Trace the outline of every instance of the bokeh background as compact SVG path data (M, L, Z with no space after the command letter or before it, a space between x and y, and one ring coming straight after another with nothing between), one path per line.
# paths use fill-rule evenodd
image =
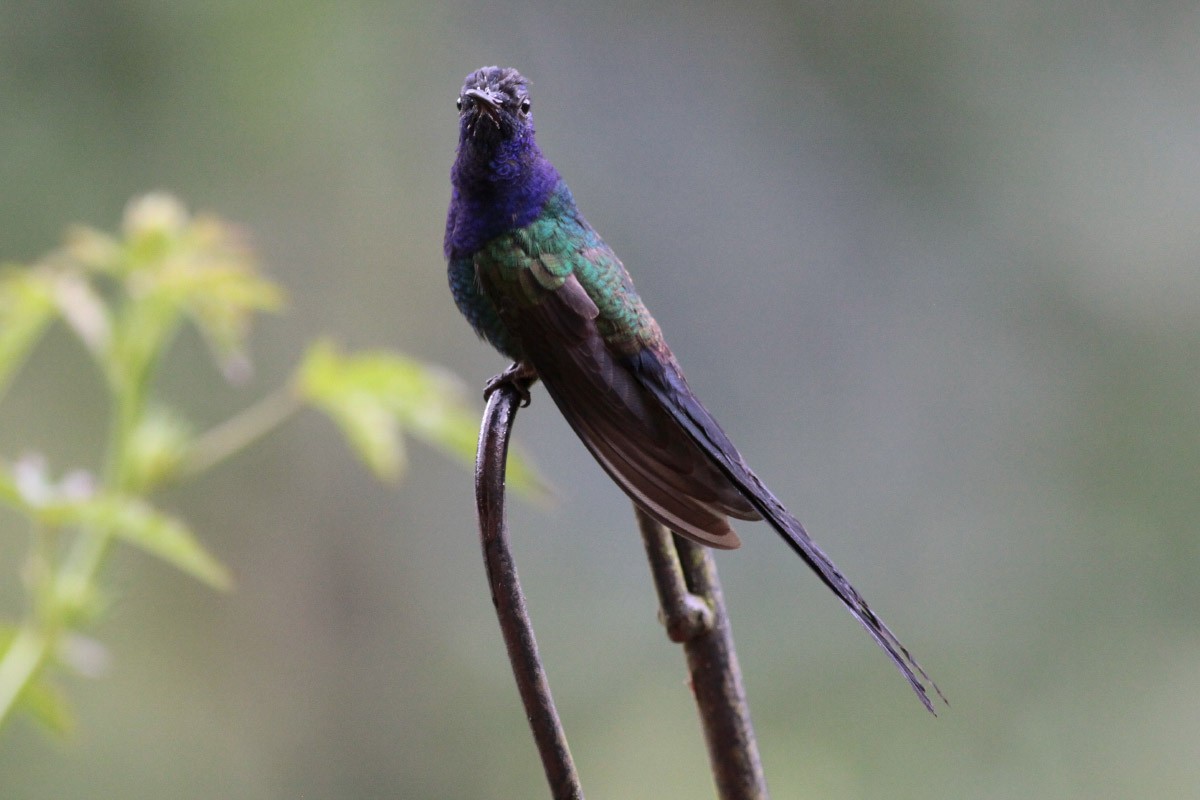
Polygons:
M55 245L69 221L114 227L129 196L159 188L248 226L271 273L290 289L290 311L259 326L251 385L221 386L195 336L179 340L160 389L203 423L220 419L286 379L310 338L330 333L350 348L391 347L455 369L472 391L504 364L457 317L446 288L440 242L456 133L455 97L463 75L482 64L516 65L532 79L539 138L594 224L628 264L697 390L747 455L940 682L954 706L932 720L865 635L763 525L742 525L745 548L719 557L769 781L777 798L988 798L1195 797L1200 788L1200 128L1200 13L1194 3L643 3L205 2L5 0L0 18L0 257L28 261ZM98 632L114 659L103 680L69 682L80 728L61 742L20 720L0 734L0 797L10 800L89 798L533 798L546 794L483 583L468 472L419 447L400 486L375 484L322 417L306 415L198 483L162 496L237 573L237 592L222 597L138 553L118 552L107 574L116 604ZM629 507L539 393L516 427L522 445L558 487L553 505L513 504L514 540L544 654L588 795L600 798L711 797L711 783L679 652L663 638ZM59 469L93 462L101 446L102 396L86 359L61 331L39 349L0 410L0 453L43 450ZM0 596L14 617L23 532L0 519Z

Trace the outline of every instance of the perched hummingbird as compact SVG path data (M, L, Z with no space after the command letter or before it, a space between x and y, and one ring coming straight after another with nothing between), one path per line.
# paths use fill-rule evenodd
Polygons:
M528 383L540 378L565 418L605 471L641 509L679 535L714 548L733 549L741 544L726 518L767 521L859 620L910 683L927 709L934 711L925 683L942 695L917 662L789 512L752 471L719 425L692 391L658 326L640 299L623 264L579 212L569 188L537 145L526 79L513 68L485 67L467 76L458 98L459 136L444 243L449 282L457 306L479 335L515 363L488 383L488 392L503 383L516 384L528 402Z

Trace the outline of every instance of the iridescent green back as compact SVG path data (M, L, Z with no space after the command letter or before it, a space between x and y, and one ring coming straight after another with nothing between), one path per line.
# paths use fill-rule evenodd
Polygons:
M566 183L560 183L540 215L528 226L505 233L489 241L473 256L473 269L487 289L483 294L492 305L512 304L518 308L539 303L547 293L558 290L572 273L599 310L597 326L604 339L618 352L632 352L658 342L661 336L656 325L638 296L626 271L620 261L579 213ZM490 340L488 331L479 331Z

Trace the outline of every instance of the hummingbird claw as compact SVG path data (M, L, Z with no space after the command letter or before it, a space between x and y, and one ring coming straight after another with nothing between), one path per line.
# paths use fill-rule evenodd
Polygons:
M501 373L488 380L484 387L483 396L486 402L494 392L505 386L510 386L520 397L520 408L528 407L531 403L530 387L537 378L536 370L529 364L519 361L513 363Z

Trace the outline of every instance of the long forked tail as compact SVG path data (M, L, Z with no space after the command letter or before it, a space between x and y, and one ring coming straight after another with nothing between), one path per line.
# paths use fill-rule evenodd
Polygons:
M716 421L691 391L673 359L657 357L648 350L631 357L630 365L645 387L742 493L863 626L905 677L925 707L936 716L936 711L929 693L930 688L948 706L945 696L916 660L806 532L803 526L783 505L752 471Z
M936 711L927 690L931 688L944 703L949 704L940 689L888 627L874 612L859 593L811 538L800 523L774 496L752 471L742 465L745 482L731 470L730 477L745 491L748 498L789 545L817 574L826 586L830 588L883 649L891 660L902 673L927 709L936 716Z

